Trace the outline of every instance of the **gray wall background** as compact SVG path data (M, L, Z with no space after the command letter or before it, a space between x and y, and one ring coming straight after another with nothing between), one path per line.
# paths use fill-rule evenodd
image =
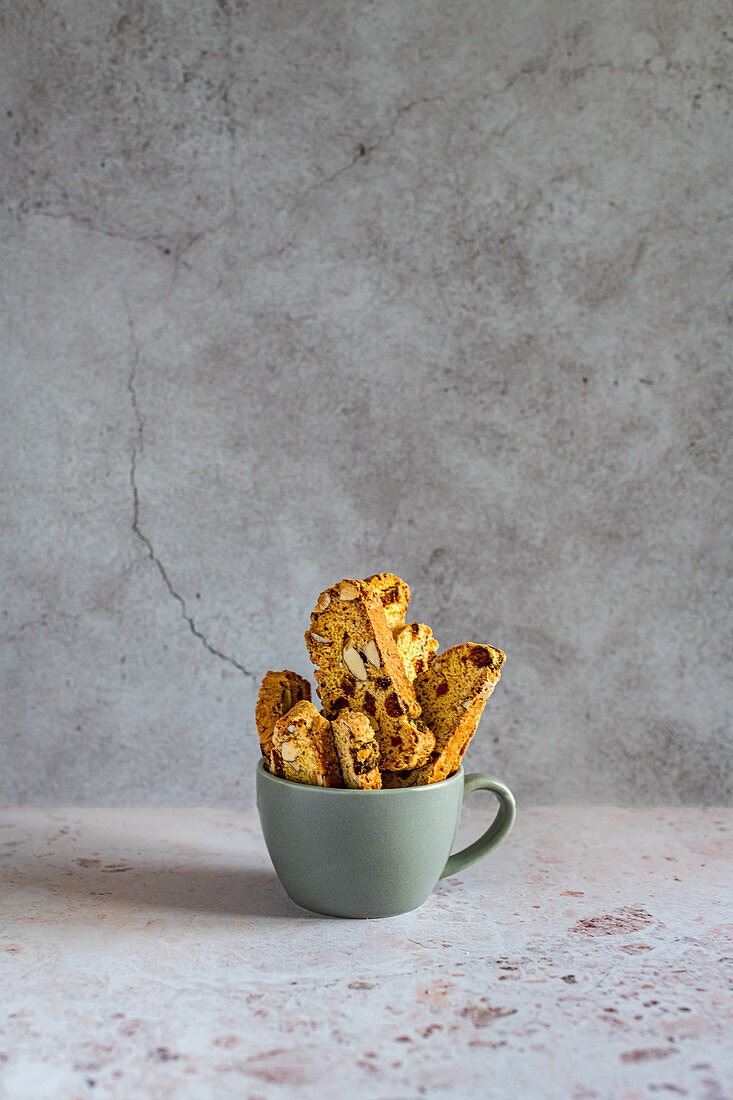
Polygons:
M222 0L2 3L2 202L4 647L0 798L7 802L252 805L257 742L251 717L259 679L268 667L309 671L302 635L318 591L340 577L390 569L413 586L413 618L431 623L442 645L485 639L508 651L507 665L467 760L508 780L523 802L722 802L731 797L729 603L730 261L730 6L720 0L628 0L280 2Z

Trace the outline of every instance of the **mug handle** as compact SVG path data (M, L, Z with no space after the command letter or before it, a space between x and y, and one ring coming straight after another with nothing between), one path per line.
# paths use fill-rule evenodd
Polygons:
M464 776L464 796L476 790L491 790L498 796L499 808L491 824L484 834L467 847L450 856L440 877L441 879L459 872L485 856L502 842L512 829L516 816L516 805L514 797L509 788L495 777L479 773L472 773Z

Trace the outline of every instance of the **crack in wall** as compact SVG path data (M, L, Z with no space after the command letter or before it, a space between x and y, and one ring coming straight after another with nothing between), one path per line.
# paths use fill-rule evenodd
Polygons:
M133 499L133 512L132 531L145 548L150 559L157 569L170 595L180 605L182 617L188 625L191 634L196 637L210 654L230 664L248 678L253 678L254 674L234 658L226 654L211 644L206 636L197 626L193 618L188 612L186 603L182 595L174 588L166 569L156 552L153 543L140 527L140 502L136 476L138 456L144 451L144 423L137 398L136 383L137 372L140 361L140 349L129 304L125 302L127 321L132 349L131 363L127 381L127 387L136 423L136 434L130 457L130 482Z
M300 209L301 209L311 195L316 191L328 186L336 180L339 176L355 167L365 154L361 152L362 146L357 151L350 161L328 175L318 180L303 190L290 207L289 214L291 216Z
M486 102L507 94L520 80L533 75L544 76L548 74L565 85L601 71L658 77L677 75L686 77L702 68L713 81L721 78L718 66L707 67L689 59L683 63L672 61L664 50L659 56L665 60L665 70L649 69L650 58L640 64L618 64L613 61L592 61L580 66L553 64L558 46L554 45L545 52L527 61L506 79L500 87L483 92L477 89L453 102L453 114L458 113L472 102ZM236 190L233 177L230 182L230 210L212 223L195 232L162 234L155 232L139 234L98 224L95 216L74 210L30 209L22 203L16 212L18 221L27 216L69 221L76 227L101 236L150 247L172 262L174 283L184 257L197 242L207 235L220 231L236 214ZM424 96L397 107L383 135L377 137L371 145L359 144L351 159L332 172L311 183L295 197L286 213L292 215L303 207L314 192L329 186L339 177L348 172L394 137L402 117L417 106L447 100L443 93L432 96ZM230 55L227 59L228 81L221 96L225 125L231 145L228 161L231 173L234 162L237 125L229 98L229 87L237 77L236 68ZM281 254L293 245L289 239L283 247L261 253L264 257ZM503 137L516 122L516 117L493 135ZM231 13L225 4L221 9L226 19L231 19ZM12 239L18 230L13 230L1 240ZM255 262L261 257L256 255L251 259Z
M371 145L359 144L352 158L346 163L328 175L316 181L303 190L291 206L289 211L291 215L301 208L312 193L330 185L340 176L354 168L361 161L377 150L394 136L400 120L403 116L417 106L424 104L430 104L444 100L442 94L432 97L423 97L410 102L398 108L387 131Z
M384 135L378 138L372 146L366 148L366 154L376 151L382 145L389 141L395 134L398 126L403 116L411 111L416 107L427 104L431 105L438 102L443 102L445 97L441 94L433 96L425 96L409 102L397 108L392 121L388 129Z
M122 240L132 244L142 245L154 248L157 252L166 257L171 256L171 241L162 234L149 234L137 235L119 230L108 229L95 223L90 215L81 215L73 210L62 211L42 210L29 210L26 215L20 215L59 221L70 221L74 227L83 229L93 234L116 240ZM185 247L189 247L188 242Z

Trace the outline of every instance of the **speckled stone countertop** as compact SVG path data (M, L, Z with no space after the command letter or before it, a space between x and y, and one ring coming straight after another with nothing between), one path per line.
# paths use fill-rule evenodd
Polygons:
M684 1095L714 1100L733 1095L731 840L733 810L545 808L521 811L514 832L497 852L454 879L443 881L422 909L402 917L372 921L332 920L305 913L289 902L271 871L255 814L213 810L1 810L2 916L0 934L0 1094L3 1100L92 1097L258 1098L362 1096L390 1100L425 1096L619 1098ZM466 809L460 840L480 832L481 805Z

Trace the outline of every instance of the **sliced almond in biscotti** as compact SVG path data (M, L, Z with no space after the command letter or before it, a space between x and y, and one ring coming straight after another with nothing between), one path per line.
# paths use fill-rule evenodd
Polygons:
M339 760L345 787L355 789L381 789L382 783L379 768L379 749L375 734L366 715L350 710L342 710L331 723L335 747Z
M377 592L382 603L389 626L393 629L404 624L408 605L411 597L409 586L395 574L389 573L380 573L366 578L366 582Z
M302 700L311 701L311 687L308 681L296 673L288 670L284 670L280 672L268 671L262 681L255 710L255 719L263 756L269 759L273 729L277 721L292 708L294 704Z
M416 676L426 671L438 648L438 642L433 636L430 627L424 624L411 623L393 629L393 634L397 648L402 658L408 680L414 683Z
M505 659L504 652L487 645L466 642L434 657L426 672L419 675L415 681L415 691L422 708L424 718L435 735L436 743L429 760L425 765L401 774L382 777L384 786L414 786L441 781L455 772L476 729L485 705L500 677L500 669Z
M392 635L380 597L372 586L364 581L347 579L331 587L321 594L311 617L311 628L305 636L325 714L331 720L346 708L367 714L379 744L381 769L401 769L418 766L426 762L434 745L434 737L420 719L420 709Z
M342 787L343 783L338 757L336 753L330 722L318 712L311 702L305 700L298 703L276 722L273 732L269 762L271 774L302 784L330 787Z

